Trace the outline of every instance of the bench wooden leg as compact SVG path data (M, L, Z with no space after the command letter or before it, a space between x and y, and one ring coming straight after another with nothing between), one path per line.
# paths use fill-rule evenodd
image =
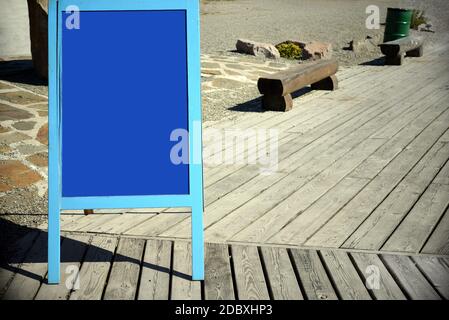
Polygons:
M328 77L315 83L311 84L311 88L314 90L328 90L332 91L338 89L338 80L336 76L337 75L332 75Z
M85 209L84 212L85 215L93 214L94 212L94 210L92 209Z
M406 56L411 57L419 57L423 56L423 46L421 46L417 48L409 51L406 54Z
M262 103L263 107L265 110L278 111L288 111L292 109L293 104L292 95L288 94L284 96L278 96L264 95L262 98Z
M402 65L404 59L404 55L402 54L400 54L396 56L385 56L385 65Z

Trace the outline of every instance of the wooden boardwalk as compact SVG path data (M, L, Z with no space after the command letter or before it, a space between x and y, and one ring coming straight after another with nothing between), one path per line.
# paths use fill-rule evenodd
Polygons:
M267 112L250 114L236 121L205 124L205 130L212 128L224 130L277 129L279 134L278 170L269 175L260 174L260 166L246 164L209 166L205 168L205 240L212 243L275 245L316 248L335 248L412 253L449 254L449 63L446 45L426 50L424 57L407 59L403 66L361 66L344 69L338 73L341 88L333 92L313 92L295 99L293 110L285 113ZM177 240L190 238L190 214L188 209L169 209L102 211L90 216L68 212L62 215L62 231L79 232ZM229 151L231 147L224 145L219 150L209 151L206 162L221 152ZM205 138L205 149L211 148L210 142Z
M267 300L306 299L313 300L428 299L437 300L449 298L449 257L421 255L395 255L366 253L333 249L311 250L281 247L217 244L206 244L206 281L190 281L190 243L185 241L149 240L134 238L79 234L63 235L62 240L62 277L60 285L49 285L44 281L47 273L46 254L46 232L35 231L30 233L17 244L17 249L8 266L0 268L0 299L44 299L61 300L89 299L164 300L169 299L206 300ZM74 288L71 280L79 269L79 286Z

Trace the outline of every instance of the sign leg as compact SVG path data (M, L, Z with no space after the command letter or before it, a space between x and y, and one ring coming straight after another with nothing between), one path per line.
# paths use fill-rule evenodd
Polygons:
M48 224L48 284L56 284L60 282L60 209L57 202L51 199L49 201Z
M203 220L203 205L196 205L192 207L192 256L192 280L204 280L204 243Z

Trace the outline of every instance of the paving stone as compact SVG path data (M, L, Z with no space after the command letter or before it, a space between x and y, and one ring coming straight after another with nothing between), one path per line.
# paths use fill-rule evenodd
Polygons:
M229 75L244 75L240 72L228 69L225 69L226 74Z
M37 173L17 160L7 160L5 161L0 161L0 192L4 192L12 190L17 188L21 188L29 186L37 181L41 180L41 176Z
M239 56L238 59L233 59L233 61L240 62L246 62L257 65L264 65L266 62L266 60L259 57L251 56Z
M18 151L23 155L30 155L35 153L40 152L47 150L47 147L43 145L37 145L25 144L21 144L17 146L16 147L17 151Z
M20 120L27 119L33 117L33 116L30 112L4 104L0 103L0 121L11 120Z
M220 64L212 62L202 62L201 65L202 68L216 68L214 69L220 68Z
M35 121L20 121L13 124L11 125L18 130L24 130L24 131L33 129L36 123Z
M220 70L214 69L202 69L201 72L202 74L215 75L222 75L222 72Z
M16 92L12 92L0 93L0 99L7 101L11 103L22 105L47 101L47 99L37 95L24 91L14 91Z
M255 72L251 72L251 74L259 77L269 76L273 73L269 73L261 71L253 71Z
M4 144L0 144L0 153L5 154L12 152L11 146L10 148L8 145Z
M284 68L287 66L281 63L274 62L270 62L269 65L270 67L279 68Z
M43 152L28 156L27 159L29 161L35 165L41 167L47 167L48 165L48 153L46 152Z
M41 117L49 116L48 115L48 111L38 111L38 115Z
M244 84L242 82L230 79L221 78L217 78L212 81L212 84L214 87L228 89L234 89L242 87Z
M8 128L0 125L0 133L10 132L9 131L11 130Z
M36 109L37 110L48 111L48 104L46 103L44 104L39 104L30 106L30 108Z
M14 87L4 83L0 82L0 90L5 89L14 89Z
M48 145L48 123L45 123L39 130L37 134L36 139L40 142L45 145Z
M0 136L0 143L4 144L8 144L19 142L24 140L31 139L31 137L25 134L18 132L13 132L9 133L1 133Z
M278 72L279 71L283 69L277 68L263 67L259 67L258 70L264 71L272 73Z
M248 66L243 65L239 64L226 64L226 67L231 69L244 70L249 70Z

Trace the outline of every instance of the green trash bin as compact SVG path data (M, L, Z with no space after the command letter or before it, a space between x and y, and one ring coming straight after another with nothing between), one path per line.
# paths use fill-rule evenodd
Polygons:
M384 36L384 42L393 41L405 37L409 35L411 20L413 12L413 9L392 8L388 8L387 11L386 24Z

